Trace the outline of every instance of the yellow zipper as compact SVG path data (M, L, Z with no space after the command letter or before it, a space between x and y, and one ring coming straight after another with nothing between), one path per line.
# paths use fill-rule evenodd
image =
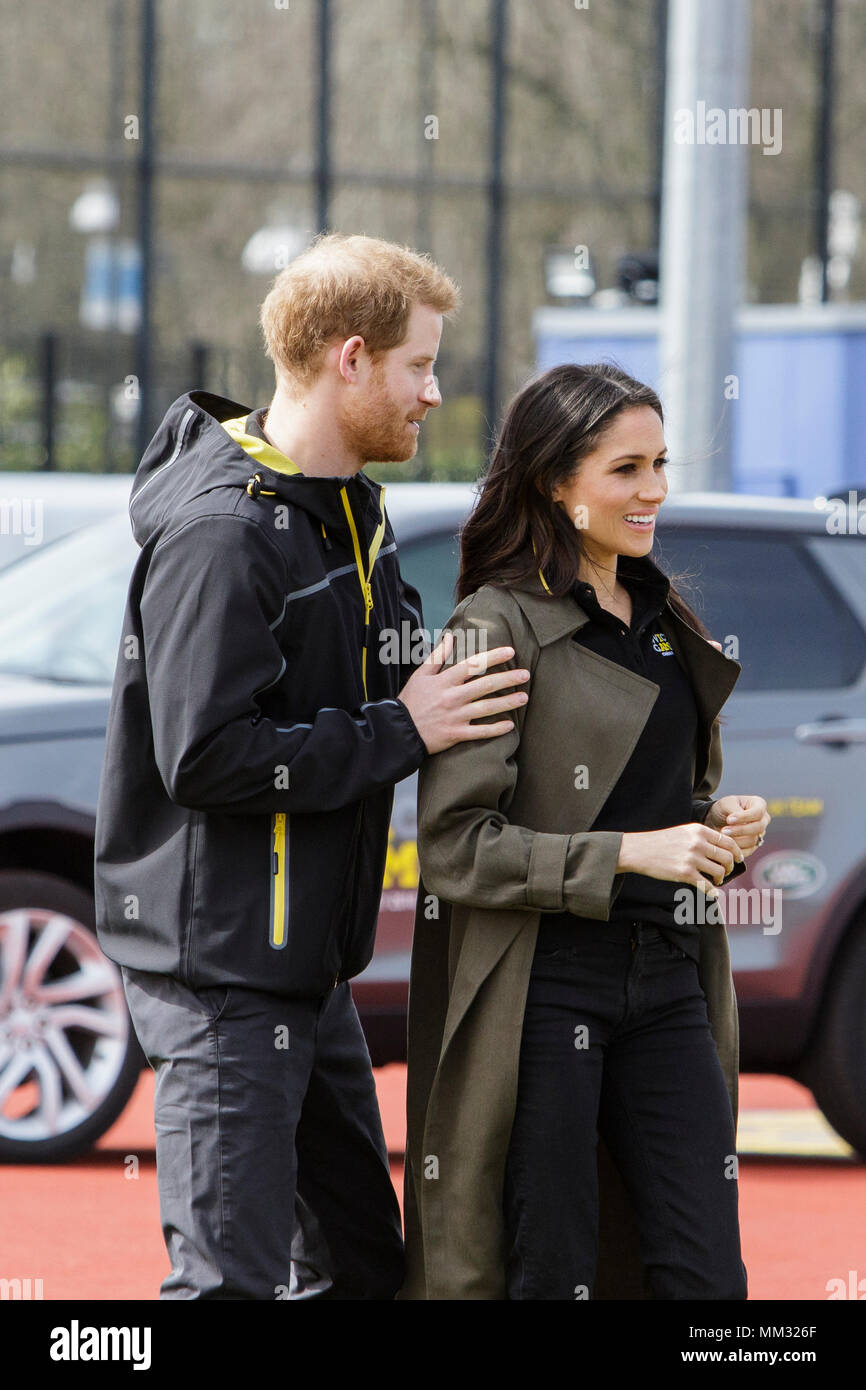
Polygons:
M271 872L270 905L270 945L275 949L282 949L286 944L286 935L288 896L288 889L286 824L287 818L286 813L274 813L272 817L272 832L273 842Z
M542 584L548 595L552 596L552 592L549 587L540 567L537 571ZM532 547L534 555L537 557L537 552L534 538L531 538Z
M379 498L380 504L380 520L369 547L368 568L364 568L358 534L345 486L341 488L340 492L351 533L357 570L365 607L365 624L364 643L362 649L362 679L365 699L368 698L366 671L367 641L370 617L373 605L371 578L375 562L385 530L384 498L385 486L380 486Z

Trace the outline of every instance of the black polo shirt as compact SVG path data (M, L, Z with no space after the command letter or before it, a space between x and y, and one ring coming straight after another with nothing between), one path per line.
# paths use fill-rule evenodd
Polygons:
M590 620L571 638L598 655L626 667L661 687L630 759L592 825L592 830L651 831L692 821L692 756L697 736L698 714L690 679L682 667L665 633L667 619L661 618L671 583L648 557L619 556L617 575L631 595L633 608L631 627L599 604L593 586L578 581L572 592ZM699 957L699 936L695 913L697 887L627 872L610 914L610 921L651 921L696 961ZM542 915L537 945L548 950L573 943L577 920L566 912ZM675 909L682 918L682 890L691 894L691 925L674 921Z

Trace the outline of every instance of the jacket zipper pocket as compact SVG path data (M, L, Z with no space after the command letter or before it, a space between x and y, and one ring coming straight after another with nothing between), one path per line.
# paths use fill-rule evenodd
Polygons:
M341 956L341 969L344 964L356 912L358 895L358 867L362 846L362 832L366 802L362 800L358 814L354 838L352 866L352 878L349 894L349 905L347 915L347 923L341 938L340 948ZM339 981L339 974L334 981L335 988Z
M271 820L271 856L269 932L270 947L283 950L287 941L289 899L288 858L288 817L286 813L273 813Z

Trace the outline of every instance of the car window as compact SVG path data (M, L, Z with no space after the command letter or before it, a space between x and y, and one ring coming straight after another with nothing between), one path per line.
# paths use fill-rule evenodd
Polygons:
M0 674L17 674L68 682L112 683L129 580L138 552L130 532L128 519L125 515L76 532L15 563L0 574Z
M844 595L859 618L862 626L866 629L866 536L842 536L828 535L808 536L807 548L811 554L817 557L821 565Z
M404 579L418 589L422 599L424 626L433 641L437 630L442 629L456 606L454 591L458 569L458 540L454 533L446 532L402 543L399 548L399 561L401 573Z
M735 693L747 691L843 688L857 682L866 660L866 636L860 623L831 580L798 538L763 534L737 535L726 529L680 527L661 530L654 557L718 642L734 634L740 643L737 657L743 668Z

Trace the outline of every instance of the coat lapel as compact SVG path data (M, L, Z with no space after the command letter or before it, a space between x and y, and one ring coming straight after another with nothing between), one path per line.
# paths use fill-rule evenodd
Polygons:
M723 655L677 613L668 600L660 617L666 625L666 633L681 665L690 677L696 700L699 729L694 767L693 784L698 785L706 771L712 725L732 692L742 670L740 663ZM555 599L545 591L539 576L535 575L511 591L526 616L541 648L567 634L572 635L589 621L589 616L576 599L567 595ZM641 686L659 687L616 663L606 662L622 674L637 696ZM638 573L643 569L647 576L662 580L667 578L648 556L631 562L632 568ZM591 654L583 650L583 658ZM646 711L648 716L652 701Z

